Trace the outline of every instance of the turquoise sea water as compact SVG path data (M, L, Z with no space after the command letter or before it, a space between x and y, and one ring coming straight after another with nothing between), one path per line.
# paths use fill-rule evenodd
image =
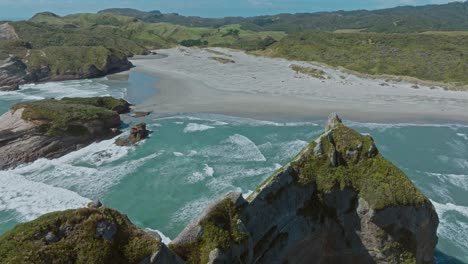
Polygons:
M162 118L151 115L143 119L127 119L129 123L145 121L153 132L150 138L138 147L124 148L113 145L113 140L97 143L56 160L43 160L8 171L0 172L0 234L21 222L31 220L47 212L84 206L90 199L101 199L105 205L118 209L129 216L132 221L140 227L159 230L173 239L190 220L197 216L209 202L229 191L237 190L247 194L273 172L292 158L309 142L322 132L324 121L308 122L274 122L207 114L185 114ZM347 122L350 126L364 133L372 133L383 155L404 170L415 184L432 200L439 214L441 222L439 229L438 263L458 263L468 263L468 127L459 125L368 124ZM89 81L77 81L25 86L18 92L0 94L0 111L4 112L15 102L49 97L110 95L127 98L136 89L146 89L144 93L150 93L154 80L144 74L132 72L128 82L99 80Z

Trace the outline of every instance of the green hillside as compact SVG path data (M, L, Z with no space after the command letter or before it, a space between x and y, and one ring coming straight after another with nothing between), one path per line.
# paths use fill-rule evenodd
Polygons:
M440 5L430 5L414 7L407 6L371 11L364 10L290 14L281 14L265 16L249 17L204 18L174 14L163 14L158 11L145 12L133 9L107 9L99 12L103 14L109 13L129 16L155 23L164 22L186 26L203 27L219 27L232 24L241 24L243 29L258 31L282 31L286 32L319 31L333 31L341 29L358 29L370 32L391 32L398 33L432 31L445 31L468 30L468 2L456 2Z
M132 9L113 9L101 11L97 14L75 14L62 17L49 12L39 13L28 21L10 22L20 39L0 41L0 59L12 54L24 59L29 68L37 70L47 68L49 75L67 75L83 78L101 75L120 68L105 62L115 61L128 66L127 57L137 54L146 54L148 49L168 48L178 46L225 47L250 51L256 54L299 60L320 62L365 74L408 76L429 81L452 83L455 89L466 89L468 82L468 71L466 62L468 35L468 2L440 5L431 5L419 7L399 7L386 10L319 13L309 14L285 14L264 17L211 19L181 16L177 14L163 14L158 11L145 12Z
M409 76L425 80L458 84L459 86L468 84L468 66L467 62L468 52L468 34L388 34L366 33L336 33L315 32L311 33L296 33L292 34L273 45L266 51L261 53L265 55L290 59L321 62L336 67L340 66L357 72L375 75L386 75Z

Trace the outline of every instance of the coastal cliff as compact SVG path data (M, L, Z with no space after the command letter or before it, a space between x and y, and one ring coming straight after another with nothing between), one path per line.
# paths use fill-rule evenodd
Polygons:
M35 23L14 22L0 24L0 90L11 90L18 89L19 84L32 83L102 77L108 74L128 70L134 66L127 58L134 53L107 45L105 41L96 41L89 43L83 42L90 37L85 34L78 36L73 35L76 30L63 28L62 31L54 27ZM63 38L46 35L53 31L68 32ZM135 52L144 54L146 50L139 46L135 48ZM73 42L64 44L65 40ZM118 43L118 39L112 43Z
M129 112L129 102L108 97L99 97L95 98L65 98L61 100L50 99L27 103L21 103L14 106L6 113L0 117L0 170L14 167L20 164L34 161L40 158L57 158L71 152L84 147L94 142L114 137L120 133L119 129L121 122L119 114Z
M102 229L114 233L129 230L140 233L131 223L110 220L103 224L99 221L89 221L84 230L74 215L92 211L111 214L104 219L120 218L117 212L104 208L74 210L46 215L32 222L20 225L0 238L0 249L25 248L25 250L0 250L0 258L9 260L5 263L50 262L62 263L57 253L59 248L70 262L84 262L78 256L87 256L86 263L289 263L434 263L434 252L437 240L438 217L431 203L396 166L383 158L371 136L361 134L345 126L336 115L332 115L323 134L297 155L291 162L280 169L258 187L256 191L246 199L239 193L230 193L207 207L200 217L190 224L166 247L156 235L147 238L146 243L129 235L112 237L106 252L112 251L116 259L110 259L102 255ZM63 223L70 223L70 232L61 232ZM140 250L135 255L134 247ZM128 245L133 245L130 251Z

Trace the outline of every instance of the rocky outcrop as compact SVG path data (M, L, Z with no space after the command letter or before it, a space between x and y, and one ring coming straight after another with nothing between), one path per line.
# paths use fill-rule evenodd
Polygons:
M2 23L4 24L0 24L0 40L18 40L19 38L13 26L12 26L8 23Z
M245 201L240 194L234 193L208 207L201 217L187 227L169 246L184 259L191 263L434 263L434 251L437 240L438 217L430 201L422 195L402 172L379 154L371 137L362 135L344 126L335 114L327 124L327 131L307 148L293 161L270 178L253 194Z
M51 81L59 81L101 77L105 75L128 70L133 67L132 63L127 59L127 53L111 48L107 48L103 46L70 46L66 45L60 46L54 45L38 48L30 42L23 41L19 36L24 37L25 32L16 31L12 23L0 24L0 41L5 42L0 51L0 90L10 90L17 89L19 85L27 83L35 83ZM32 20L38 19L40 17L48 17L59 18L54 14L46 12L36 15ZM7 58L10 54L14 54L18 56Z
M345 263L434 263L434 252L437 240L438 217L432 204L399 169L382 157L371 137L362 135L342 124L339 117L330 117L325 133L307 147L292 161L269 178L251 195L246 199L239 193L230 193L207 207L200 217L190 224L166 247L157 233L147 232L158 244L156 253L148 254L148 239L141 242L132 240L131 235L125 243L130 243L147 254L140 262L156 264L191 263ZM76 230L72 227L63 227L62 221L53 220L58 230L49 228L44 223L50 216L35 221L27 227L41 228L39 232L11 232L0 238L0 258L17 260L25 256L25 249L18 252L10 249L25 248L34 245L61 243L69 239L62 230ZM101 241L115 241L122 229L118 222L107 217L94 220L88 227L86 237ZM52 249L33 248L27 257L45 256L54 261L60 257L52 255ZM119 263L110 261L101 257L101 263ZM20 236L32 233L37 234L24 239ZM80 247L76 246L69 249L79 252ZM122 246L113 251L118 255ZM123 230L135 230L132 225ZM57 213L57 217L68 213ZM24 230L25 226L21 226L18 230Z
M75 99L51 100L46 100L15 105L11 110L0 117L0 170L14 167L20 164L32 162L40 158L47 158L51 159L59 157L86 146L94 142L115 137L120 133L119 129L121 122L119 113L111 110L118 105L129 104L116 99L104 98L73 98ZM108 108L94 106L93 103L103 101L107 103Z
M30 81L30 77L28 72L27 67L21 60L17 58L12 56L0 62L0 91L9 91L18 89L19 85Z
M84 209L72 210L45 215L30 223L21 224L0 238L0 258L2 263L111 263L121 264L182 263L178 257L168 249L162 242L146 232L135 227L126 216L121 214L114 210L102 207L97 209Z
M116 140L116 145L121 146L131 146L136 144L147 138L149 136L149 132L146 127L146 123L141 123L131 128L130 133L130 135L126 138L120 138Z

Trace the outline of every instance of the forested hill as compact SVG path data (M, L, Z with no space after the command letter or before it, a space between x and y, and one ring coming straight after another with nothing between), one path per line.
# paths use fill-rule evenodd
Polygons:
M331 31L347 29L351 29L372 32L389 32L398 33L432 31L453 31L468 30L468 1L463 2L454 2L441 5L411 6L404 6L372 11L363 10L292 14L283 14L243 18L244 17L207 18L183 16L178 14L163 14L159 11L146 12L133 9L109 9L100 11L100 13L110 13L134 17L149 22L167 22L186 26L209 27L217 27L232 24L242 24L243 29L262 31L283 31L287 32L310 31Z

